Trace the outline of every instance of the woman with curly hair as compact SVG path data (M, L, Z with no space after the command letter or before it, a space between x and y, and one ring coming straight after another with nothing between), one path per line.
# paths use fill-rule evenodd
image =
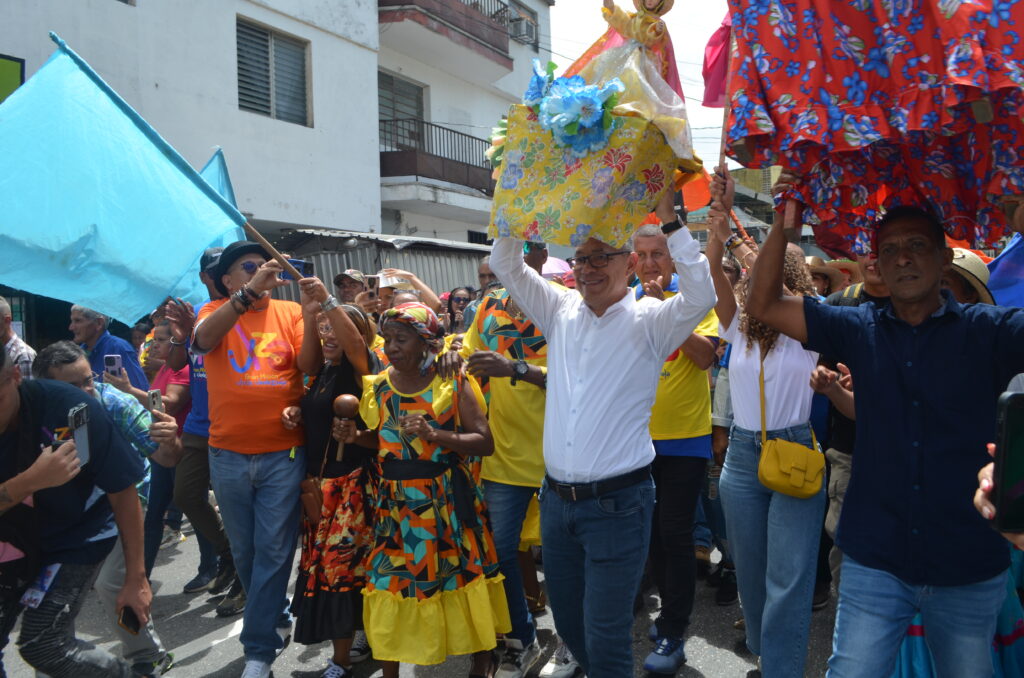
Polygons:
M406 303L382 312L381 329L390 366L379 374L365 379L360 415L369 430L357 432L353 420L337 420L342 438L379 449L374 520L375 540L367 561L362 620L375 657L383 662L383 678L397 678L399 661L422 665L442 663L448 655L473 654L470 677L488 677L497 633L509 633L511 626L495 548L479 479L479 458L493 453L493 442L484 411L482 394L472 377L441 378L434 365L437 353L443 349L444 330L432 310L421 303Z
M758 478L762 430L767 428L767 437L784 439L817 449L810 426L812 391L808 383L819 354L804 349L801 344L747 315L743 308L751 285L749 276L740 281L733 292L721 266L723 248L736 243L727 222L734 187L726 170L716 176L711 190L714 198L707 255L718 298L716 309L720 322L719 336L733 344L729 374L734 417L726 459L719 483L746 626L747 648L758 657L764 678L798 678L804 675L818 547L824 514L825 486L814 497L803 499L776 492L761 484ZM785 286L788 294L817 297L814 285L799 246L791 245L785 260ZM765 412L762 416L759 380L763 371Z

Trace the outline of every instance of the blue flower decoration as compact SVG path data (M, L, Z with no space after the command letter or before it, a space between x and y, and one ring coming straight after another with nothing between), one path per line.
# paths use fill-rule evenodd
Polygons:
M848 98L852 104L859 106L863 104L865 100L867 91L867 82L860 77L858 73L855 72L850 75L843 78L842 83L846 89Z
M542 68L539 60L533 59L533 73L528 88L522 99L523 104L527 106L532 107L540 103L546 93L551 82L551 78L545 69Z
M575 232L570 237L570 244L574 247L578 247L584 244L589 238L589 234L593 227L591 225L580 223L577 227Z
M628 201L635 202L643 199L646 193L646 187L641 181L634 181L625 186L622 192L623 197Z

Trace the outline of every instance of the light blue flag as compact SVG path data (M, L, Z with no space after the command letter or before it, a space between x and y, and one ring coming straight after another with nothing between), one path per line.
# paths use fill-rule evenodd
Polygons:
M992 294L997 305L1011 307L1024 307L1024 240L1020 233L1015 233L1000 254L987 265L990 271L990 278L987 285Z
M225 199L237 208L237 204L225 159L221 148L219 146L198 174ZM219 242L215 242L210 245L224 247L233 242L248 239L244 229L237 228L223 236ZM198 275L199 269L197 264L194 274Z
M208 296L196 273L201 252L245 223L245 217L213 188L76 54L58 36L50 34L59 47L39 71L0 105L0 250L3 254L0 282L12 287L90 307L131 325L170 295L197 302Z

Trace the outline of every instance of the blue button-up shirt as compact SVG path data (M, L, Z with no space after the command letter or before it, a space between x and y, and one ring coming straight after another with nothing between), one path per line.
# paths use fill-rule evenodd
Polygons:
M1009 566L1009 547L972 506L978 470L990 461L985 446L996 439L996 400L1014 375L1024 370L1024 311L980 304L960 305L944 290L944 306L920 325L912 326L897 318L889 303L866 303L858 307L836 307L805 300L808 347L850 366L856 397L856 436L851 477L839 523L837 543L844 552L862 565L886 571L909 583L941 586L964 585L994 577Z
M101 376L105 373L104 356L118 354L122 356L122 364L132 386L145 391L149 390L149 382L140 365L138 353L128 342L105 331L90 351L83 343L82 348L86 350L92 371Z

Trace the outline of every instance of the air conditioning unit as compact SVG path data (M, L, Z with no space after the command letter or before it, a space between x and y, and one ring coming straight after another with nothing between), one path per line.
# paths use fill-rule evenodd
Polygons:
M518 17L510 20L509 25L509 33L511 38L523 44L533 44L537 42L537 24L530 20L524 17Z

